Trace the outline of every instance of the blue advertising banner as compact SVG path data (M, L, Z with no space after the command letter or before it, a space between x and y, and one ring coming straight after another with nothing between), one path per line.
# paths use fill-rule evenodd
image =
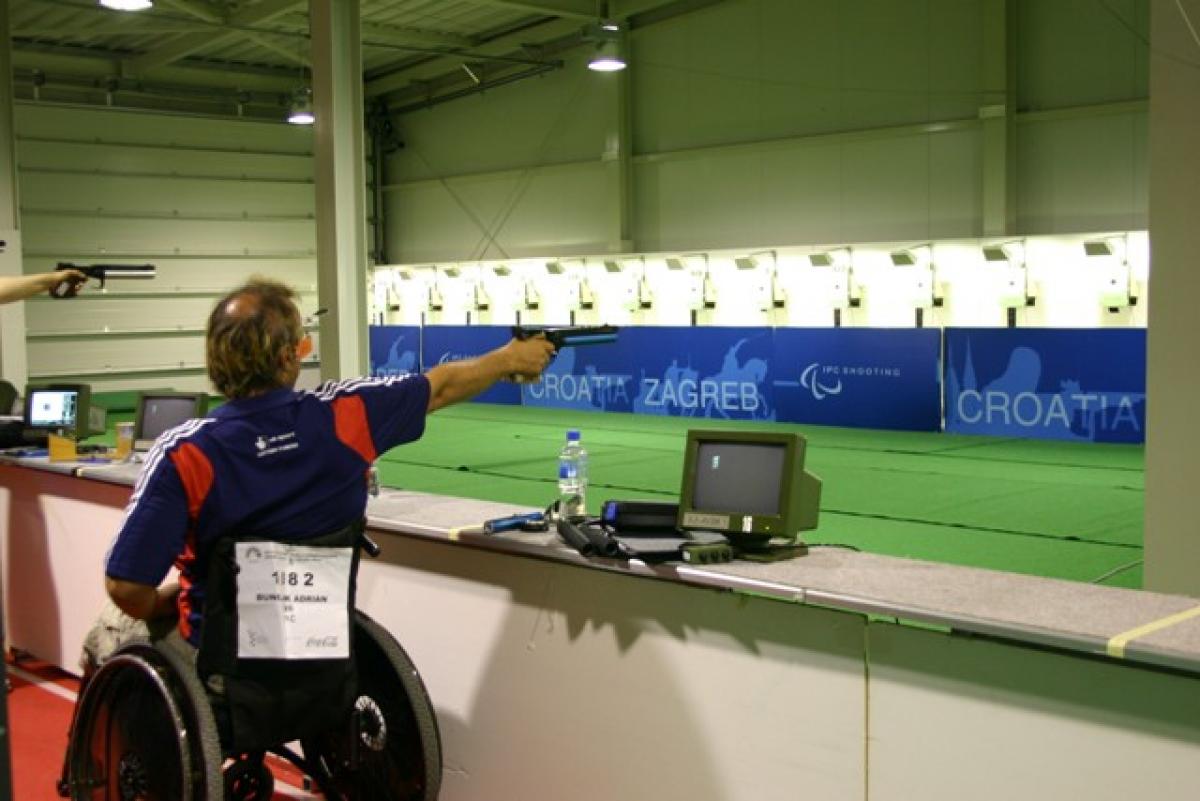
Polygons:
M1146 331L1139 329L949 329L946 333L946 430L951 432L1079 441L1137 443L1144 442L1145 418Z
M525 405L734 420L776 420L776 412L771 398L770 365L773 349L772 329L758 328L639 327L622 329L615 344L563 349L538 383L521 388Z
M930 431L939 430L941 413L940 336L936 329L805 329L783 328L775 330L773 393L779 420L827 425Z
M475 326L425 326L422 353L425 370L446 362L476 357L503 345L511 339L511 326L496 326L479 325ZM519 404L521 400L520 386L507 382L501 382L473 399L479 402L502 404Z
M542 378L541 383L522 387L522 399L527 405L607 411L629 411L644 415L666 415L684 417L713 417L722 420L775 420L775 410L769 396L769 376L772 333L769 329L702 329L693 327L648 326L622 329L616 343L584 348L564 348Z
M370 375L378 377L394 376L420 371L420 352L421 330L419 326L370 326L368 330Z

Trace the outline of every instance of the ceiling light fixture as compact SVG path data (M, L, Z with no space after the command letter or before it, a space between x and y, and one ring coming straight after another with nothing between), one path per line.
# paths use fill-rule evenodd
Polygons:
M603 20L586 28L583 33L583 41L594 44L595 48L588 62L588 69L599 72L613 72L624 70L627 66L622 51L622 27L614 20Z
M619 43L614 41L608 41L599 44L589 60L588 67L591 71L602 72L615 72L623 70L627 67L627 63L621 55Z
M311 89L307 87L300 87L295 93L287 119L288 123L296 125L312 125L316 121L312 106Z
M99 0L99 5L113 10L124 11L137 11L153 7L153 0Z

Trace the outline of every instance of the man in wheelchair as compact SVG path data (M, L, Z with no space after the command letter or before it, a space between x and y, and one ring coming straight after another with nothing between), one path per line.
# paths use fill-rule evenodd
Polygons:
M359 548L374 549L362 533L370 469L379 453L422 436L427 413L473 396L510 375L538 379L554 352L545 339L514 340L477 358L438 365L422 375L330 381L313 391L294 390L302 359L311 348L292 290L272 280L254 279L217 302L205 330L207 373L227 402L202 419L192 420L162 435L149 453L106 563L106 589L117 610L106 611L84 648L89 660L60 788L65 797L94 799L270 798L270 772L262 766L262 753L291 741L301 741L304 757L285 751L332 798L434 798L440 779L440 751L434 718L415 668L389 634L353 608ZM178 584L162 584L173 565L179 572ZM398 743L404 729L421 744Z

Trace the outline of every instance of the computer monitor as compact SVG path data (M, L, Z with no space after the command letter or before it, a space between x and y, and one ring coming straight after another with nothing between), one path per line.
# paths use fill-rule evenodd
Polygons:
M189 393L163 391L143 393L139 395L134 428L134 451L148 451L153 445L154 441L166 431L191 419L203 417L207 410L208 396L204 393Z
M801 532L816 528L819 516L821 480L805 469L806 438L797 432L772 432L692 430L688 432L677 524L682 530L708 530L722 533L736 546L747 549L766 548L772 540L795 541Z
M36 439L38 434L48 434L52 432L77 439L81 439L89 435L90 386L85 384L45 384L27 386L25 395L24 420L25 430L34 436L30 439Z

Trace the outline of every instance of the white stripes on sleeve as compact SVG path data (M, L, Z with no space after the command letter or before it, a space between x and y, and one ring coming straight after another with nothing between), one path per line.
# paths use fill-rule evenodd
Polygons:
M326 382L314 390L305 392L324 402L329 402L340 396L353 393L366 388L391 386L417 377L419 374L412 373L402 375L382 377L363 377Z

